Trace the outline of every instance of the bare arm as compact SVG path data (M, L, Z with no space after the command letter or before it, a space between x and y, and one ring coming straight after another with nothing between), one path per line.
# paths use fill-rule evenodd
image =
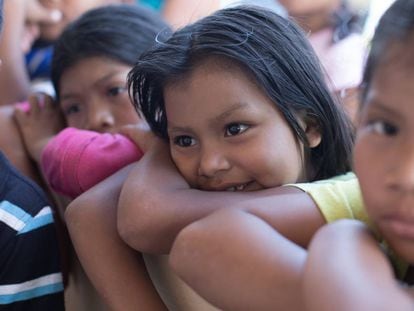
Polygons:
M167 146L160 143L146 154L133 169L122 189L119 203L118 218L118 229L123 239L134 248L148 253L168 253L179 231L191 223L202 218L219 209L229 207L238 207L258 216L275 228L284 236L301 245L306 245L316 230L324 224L324 220L312 199L306 194L295 188L284 187L251 192L210 192L191 189L174 166L169 156Z
M73 244L84 269L98 292L112 310L165 310L165 307L154 288L146 270L141 254L128 247L120 238L116 230L116 206L121 186L131 168L131 165L124 168L115 174L89 190L73 201L69 206L65 214L66 221Z
M358 311L371 310L414 310L414 301L395 279L391 266L375 240L362 223L350 220L342 220L336 223L327 226L318 231L310 246L304 276L304 296L308 310L354 310Z
M306 251L302 248L287 239L258 217L240 209L222 209L203 219L190 225L180 232L171 251L170 262L177 274L198 293L208 301L224 310L304 310L300 296L301 274L306 258Z

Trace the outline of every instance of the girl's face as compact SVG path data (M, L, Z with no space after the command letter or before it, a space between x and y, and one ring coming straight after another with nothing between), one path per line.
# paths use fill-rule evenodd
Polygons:
M359 178L366 207L368 213L380 232L396 253L409 262L414 264L414 107L413 103L414 93L414 61L412 57L414 50L414 44L411 44L411 49L407 46L401 47L394 45L391 53L392 57L378 67L367 95L367 99L362 111L360 123L357 134L354 156L355 170Z
M126 84L126 78L131 66L103 57L90 57L79 61L73 66L68 69L62 74L60 82L60 104L68 126L83 129L91 130L99 132L105 132L114 133L119 132L120 127L129 124L136 124L141 120L138 116L131 103L128 94Z
M127 2L132 2L133 0L130 1L126 0L39 0L41 4L48 8L59 10L62 14L62 20L57 24L50 24L44 23L39 25L40 31L40 38L47 40L55 40L62 32L65 26L70 22L74 20L83 13L91 9L101 6L118 3Z
M303 156L303 146L299 142L283 117L274 104L248 77L243 71L235 66L226 66L211 59L202 63L186 78L166 87L164 95L171 154L174 162L183 176L192 187L205 190L234 191L249 191L273 187L305 180L305 170Z

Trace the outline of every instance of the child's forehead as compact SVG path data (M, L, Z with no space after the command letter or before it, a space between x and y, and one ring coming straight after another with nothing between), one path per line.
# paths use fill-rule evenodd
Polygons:
M414 33L405 36L397 38L391 38L388 43L384 47L383 54L397 64L414 64Z
M409 113L412 109L412 104L411 100L414 95L414 61L413 57L414 53L414 39L411 43L407 42L395 41L388 46L388 50L382 53L381 57L378 62L374 71L372 81L370 84L365 102L371 107L373 103L380 103L387 106L395 111L406 111L402 114L408 117Z
M226 75L232 75L247 78L251 82L256 85L257 83L252 74L245 66L238 62L227 57L221 56L210 56L201 58L195 62L192 63L192 68L188 71L183 74L179 77L175 77L167 81L166 88L191 84L195 76L203 75L207 75L213 73L222 73Z
M386 46L386 50L381 51L381 55L378 63L378 67L376 71L375 76L394 75L404 75L408 77L414 77L414 36L410 36L404 40L393 40L389 42Z

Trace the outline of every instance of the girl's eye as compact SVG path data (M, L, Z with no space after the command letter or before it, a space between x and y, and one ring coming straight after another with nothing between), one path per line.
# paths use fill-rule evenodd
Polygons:
M177 145L181 147L189 147L194 145L195 143L195 139L189 136L186 136L182 135L184 136L179 136L175 137L173 141L175 145Z
M80 111L80 105L76 104L70 104L72 105L68 105L64 110L64 114L66 115L69 115L77 113Z
M226 126L225 132L225 136L233 136L238 135L246 131L249 127L249 126L244 124L238 123L233 123Z
M111 87L113 88L109 88L107 92L109 96L116 96L122 93L126 92L126 88L124 87Z
M372 131L377 134L389 136L395 136L398 132L398 128L395 126L385 121L375 121L369 125Z

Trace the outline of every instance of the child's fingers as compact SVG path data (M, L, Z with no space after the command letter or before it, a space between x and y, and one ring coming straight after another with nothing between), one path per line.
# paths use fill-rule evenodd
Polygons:
M139 122L138 124L123 126L125 127L121 128L120 133L128 137L129 138L145 152L149 149L155 137L147 123L143 122Z
M42 94L43 96L43 105L45 109L54 109L56 107L55 104L54 99L50 96L46 94Z
M135 125L126 125L122 127L121 127L119 131L119 133L128 137L132 139L131 135L133 137L135 130L136 132Z
M40 106L38 94L31 94L28 99L28 100L30 107L29 113L32 114L36 114L40 111L41 107Z
M142 136L142 134L146 134L150 132L151 132L149 126L140 122L141 123L136 124L132 124L123 126L120 130L120 133L131 138L132 139L137 138Z

